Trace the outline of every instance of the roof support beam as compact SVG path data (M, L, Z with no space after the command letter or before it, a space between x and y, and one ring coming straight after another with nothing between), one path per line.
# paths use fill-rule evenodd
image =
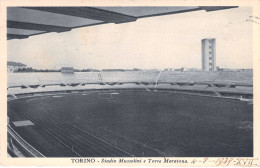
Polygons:
M58 26L48 25L39 24L23 22L13 21L7 21L7 27L10 28L24 29L31 30L35 30L51 32L61 32L70 31L71 29L72 28L66 27L62 27Z
M49 12L61 14L72 16L80 17L89 19L98 20L110 23L114 23L118 24L119 23L132 22L137 20L137 18L132 16L127 15L118 13L95 8L91 7L24 7L24 8Z
M200 6L200 8L207 11L208 12L219 10L228 9L232 8L236 8L239 6Z
M142 18L151 17L160 16L169 15L182 13L195 11L202 10L201 8L197 7L196 8L190 9L181 10L177 11L169 12L161 13L148 15L140 16L137 18Z
M30 37L27 35L23 35L11 34L7 34L7 38L10 39L24 39Z

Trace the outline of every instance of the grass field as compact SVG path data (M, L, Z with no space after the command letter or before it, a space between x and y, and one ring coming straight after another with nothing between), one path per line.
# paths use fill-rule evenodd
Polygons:
M117 91L115 90L112 95L104 93L73 94L51 97L30 98L21 100L9 101L8 106L18 113L30 116L32 120L37 120L41 126L54 133L58 138L63 139L65 143L71 143L65 139L71 137L74 143L79 145L82 143L79 137L84 135L78 135L77 130L70 130L69 126L66 127L58 120L62 120L83 130L95 134L95 127L97 131L103 130L115 136L115 137L108 136L104 133L96 133L100 138L108 142L117 141L112 144L121 149L124 145L129 147L127 152L139 156L159 156L139 149L132 142L144 145L148 148L159 152L163 156L177 156L182 157L195 156L199 157L220 156L225 156L248 157L253 155L253 106L245 102L237 100L209 97L157 92L139 91ZM75 145L75 150L84 153L82 146ZM60 119L55 121L57 125L52 122L52 127L47 127L54 118ZM99 155L90 153L85 156L94 156ZM119 152L118 154L108 156L125 155ZM8 115L11 115L10 110L8 110ZM60 129L59 126L65 127ZM123 137L124 141L120 141Z

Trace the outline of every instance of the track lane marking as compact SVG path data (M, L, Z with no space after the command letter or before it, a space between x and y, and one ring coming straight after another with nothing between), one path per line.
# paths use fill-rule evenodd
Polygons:
M37 127L39 127L49 134L58 141L73 152L79 156L82 157L82 156L73 150L71 150L71 148L60 140L60 139L55 136L47 130L41 126L40 125L40 124L27 115L26 114L22 114L24 115L31 120L37 125L39 126Z
M94 135L89 133L82 129L77 127L66 121L62 119L58 118L57 117L53 115L48 112L46 112L50 115L67 124L70 125L75 128L82 131L83 132L97 139L110 146L117 149L118 150L124 153L133 157L135 156L131 154L111 144L107 142L106 141L99 138ZM59 140L55 137L55 139L56 139L69 148L68 146ZM49 133L47 130L41 127L43 129L47 132ZM38 108L30 104L32 106L36 108L37 110ZM29 116L25 115L26 116L32 120L33 121ZM36 98L35 99L31 99L31 100L35 100ZM36 123L38 126L40 125ZM76 153L75 150L74 152ZM80 156L78 153L77 154Z

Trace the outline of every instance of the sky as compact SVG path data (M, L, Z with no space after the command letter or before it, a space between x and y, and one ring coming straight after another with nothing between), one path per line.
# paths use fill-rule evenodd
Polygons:
M61 33L50 33L31 37L21 40L8 40L8 61L20 62L37 69L58 69L64 66L71 66L78 69L82 69L93 68L98 69L117 68L130 69L134 68L149 69L179 68L183 67L192 68L201 68L201 40L204 38L216 38L216 65L222 68L252 68L252 22L246 21L251 15L251 8L247 7L240 7L232 9L211 12L199 11L169 15L139 19L135 22L119 24L107 24L89 27L74 29L72 31Z

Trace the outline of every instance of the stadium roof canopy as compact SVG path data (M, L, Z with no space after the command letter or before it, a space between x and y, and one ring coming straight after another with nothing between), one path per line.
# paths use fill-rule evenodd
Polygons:
M121 24L122 23L133 22L141 18L157 16L174 14L194 11L203 10L207 11L207 12L225 9L233 8L236 6L216 6L212 7L208 6L187 6L183 7L178 7L8 7L7 12L7 40L16 39L23 39L27 38L31 36L38 35L51 32L58 32L56 33L66 32L76 28L98 25L109 23Z

